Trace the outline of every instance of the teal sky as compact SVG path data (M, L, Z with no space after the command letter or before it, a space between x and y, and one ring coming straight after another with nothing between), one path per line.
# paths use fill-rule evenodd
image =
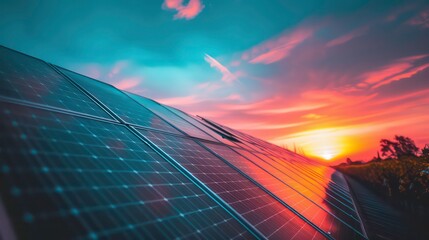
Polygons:
M397 134L409 135L420 144L429 142L427 123L429 108L429 4L424 1L315 1L220 0L114 1L6 1L0 1L0 44L112 84L119 88L153 98L192 113L199 114L279 144L298 143L314 155L320 156L322 151L331 151L333 155L342 157L349 153L353 156L365 158L374 152L379 138ZM308 139L307 134L320 129L327 132L321 138L347 139L352 142L363 138L375 146L358 150L336 143L317 149L317 143ZM392 129L404 129L400 132L392 133ZM338 149L349 149L348 153Z

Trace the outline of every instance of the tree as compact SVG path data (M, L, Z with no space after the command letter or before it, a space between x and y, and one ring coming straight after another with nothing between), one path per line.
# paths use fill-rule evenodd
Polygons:
M382 156L390 158L399 158L405 156L416 156L419 149L418 148L413 140L408 137L406 137L399 135L395 135L395 136L393 141L386 139L382 139L380 140L380 144Z
M353 163L353 161L349 158L347 158L346 161L348 165L354 164Z
M423 147L421 156L425 157L429 157L429 144L426 144L424 148Z

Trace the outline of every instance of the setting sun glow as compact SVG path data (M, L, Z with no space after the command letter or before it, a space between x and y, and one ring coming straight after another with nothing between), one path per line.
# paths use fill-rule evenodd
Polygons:
M311 156L328 161L336 160L343 157L355 149L356 144L353 144L353 140L349 138L347 133L344 129L338 128L325 128L323 129L310 130L302 132L296 134L288 135L284 138L278 139L275 143L282 145L291 145L295 144L303 149L304 153L309 156Z
M330 160L334 157L333 154L327 151L323 153L322 156L325 160Z

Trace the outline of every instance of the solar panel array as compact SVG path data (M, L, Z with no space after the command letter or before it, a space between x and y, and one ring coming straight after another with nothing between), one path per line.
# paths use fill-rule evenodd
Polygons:
M67 238L90 239L106 238L129 239L169 239L173 238L244 239L367 239L348 186L341 173L297 154L209 120L187 114L179 110L137 95L124 92L109 85L4 47L0 47L0 133L0 238L7 239L63 239Z

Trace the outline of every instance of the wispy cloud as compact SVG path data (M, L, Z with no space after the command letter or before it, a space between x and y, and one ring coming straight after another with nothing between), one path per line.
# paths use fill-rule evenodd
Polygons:
M203 10L204 6L200 0L189 0L188 4L183 4L183 0L165 0L163 4L163 8L166 9L176 10L178 12L174 15L174 19L185 19L189 20L194 18Z
M428 56L429 55L418 55L399 59L390 64L388 64L377 69L369 72L363 73L360 78L365 79L357 85L360 87L365 87L369 86L373 89L385 85L389 84L395 81L398 81L402 79L408 78L421 71L428 67L429 67L429 64L425 64L420 66L414 67L414 62Z
M112 84L119 89L124 90L128 90L133 88L139 85L142 81L140 78L135 77L131 78L126 78L121 80L114 83Z
M296 106L290 107L278 108L266 109L262 109L251 111L250 112L250 113L259 114L281 114L285 113L298 112L311 110L318 109L324 107L325 107L329 104L322 103L324 104L309 104Z
M204 59L207 63L209 63L211 67L217 69L222 75L222 81L228 83L230 83L236 80L237 78L237 76L230 72L231 71L215 59L209 55L207 54L205 54Z
M300 27L292 32L290 32L281 34L280 36L262 43L243 53L242 58L243 59L255 64L256 63L269 64L280 61L288 56L292 50L307 39L313 35L314 30L310 28L304 27Z
M196 104L197 103L202 101L200 100L199 100L197 96L191 95L192 96L178 97L171 98L155 99L159 102L166 105L176 106L180 106Z
M409 20L408 23L409 25L420 26L424 28L429 28L429 9L425 9L419 13L414 17Z
M367 31L368 27L362 27L355 30L344 35L338 37L330 41L326 44L327 47L331 47L344 44L352 40L353 39L362 35Z

